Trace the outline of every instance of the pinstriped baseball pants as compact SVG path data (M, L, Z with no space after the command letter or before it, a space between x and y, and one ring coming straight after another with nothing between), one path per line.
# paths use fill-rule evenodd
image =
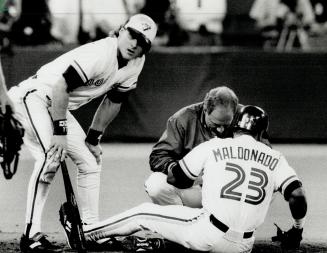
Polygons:
M34 168L29 182L27 194L26 219L26 223L32 225L30 236L37 232L41 231L41 219L42 213L50 188L50 184L53 178L50 177L49 182L42 180L47 170L48 161L46 152L49 147L53 131L51 116L49 112L49 99L43 94L37 90L24 90L20 87L12 87L8 93L14 103L16 111L16 117L22 124L25 129L24 143L28 148L35 160ZM97 165L94 157L90 152L84 143L85 137L85 133L77 121L69 111L67 117L68 132L67 137L68 148L67 153L77 167L77 188L81 209L82 218L85 223L92 223L98 221L98 209L101 165ZM25 82L33 81L32 79Z

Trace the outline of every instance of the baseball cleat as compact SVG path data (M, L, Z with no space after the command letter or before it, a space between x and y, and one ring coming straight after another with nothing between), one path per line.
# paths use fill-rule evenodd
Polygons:
M156 238L144 238L136 236L127 236L129 237L125 237L122 241L122 243L124 250L138 252L159 252L164 250L165 248L165 244L164 239Z
M63 251L60 247L51 243L46 239L46 235L40 232L38 232L31 238L25 237L27 236L23 234L20 241L20 246L21 252L26 253L39 253L43 252L44 253L61 252Z

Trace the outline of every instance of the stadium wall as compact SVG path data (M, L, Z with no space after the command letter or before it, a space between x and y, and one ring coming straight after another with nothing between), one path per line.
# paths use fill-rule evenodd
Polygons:
M160 136L166 125L166 121L170 115L183 106L202 100L209 89L221 85L226 85L234 89L243 104L255 104L263 107L270 114L270 134L273 142L302 142L327 143L327 137L327 101L326 97L327 87L327 53L321 52L291 52L287 53L267 52L259 50L224 50L217 48L202 49L196 48L159 48L149 53L138 83L138 87L123 106L121 112L104 134L103 141L156 141ZM33 75L39 67L70 49L70 48L49 49L45 47L33 47L29 48L16 48L14 56L1 56L8 87L13 86L29 76ZM78 118L82 126L86 129L90 123L94 112L101 99L100 98L72 113Z

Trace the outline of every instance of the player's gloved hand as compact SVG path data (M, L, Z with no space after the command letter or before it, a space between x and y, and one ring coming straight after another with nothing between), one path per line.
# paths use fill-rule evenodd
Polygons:
M97 164L100 164L101 162L102 149L100 145L100 141L103 133L102 131L94 130L96 129L89 128L85 141L86 145L90 151L94 156L96 159Z
M272 241L277 241L281 242L281 247L285 249L295 249L299 248L302 237L303 228L299 229L292 226L292 228L287 231L283 231L275 224L277 228L277 236L272 237Z
M48 155L48 157L53 157L51 156L55 155L54 159L60 161L58 160L62 161L66 158L67 150L67 140L66 135L53 135L50 146L49 150L47 151Z

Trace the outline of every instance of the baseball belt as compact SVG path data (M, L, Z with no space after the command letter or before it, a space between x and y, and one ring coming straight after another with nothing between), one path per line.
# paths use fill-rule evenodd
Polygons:
M209 218L211 223L220 230L225 233L229 230L229 227L220 221L213 215L211 214ZM252 237L254 232L252 231L250 232L244 232L243 234L243 238L246 239L250 238Z

